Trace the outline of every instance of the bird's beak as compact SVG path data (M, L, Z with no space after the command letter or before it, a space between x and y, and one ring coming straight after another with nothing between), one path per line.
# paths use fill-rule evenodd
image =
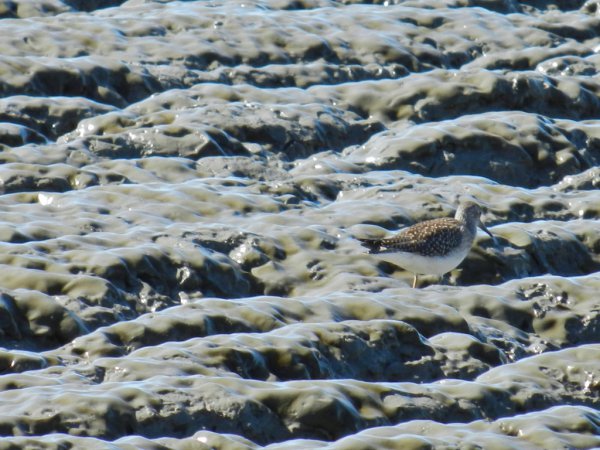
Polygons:
M479 223L479 227L486 233L491 237L495 245L497 242L496 237L491 233L483 223L483 222L480 221Z

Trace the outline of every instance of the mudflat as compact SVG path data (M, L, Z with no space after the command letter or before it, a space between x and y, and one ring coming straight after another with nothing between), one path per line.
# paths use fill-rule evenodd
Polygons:
M599 448L600 444L600 152L599 17L596 2L470 1L453 0L336 2L326 0L158 1L0 0L0 448L306 449ZM482 219L497 240L479 232L465 261L444 278L421 276L418 288L411 288L412 273L368 255L357 238L380 238L426 219L451 217L462 200L476 201L483 209Z

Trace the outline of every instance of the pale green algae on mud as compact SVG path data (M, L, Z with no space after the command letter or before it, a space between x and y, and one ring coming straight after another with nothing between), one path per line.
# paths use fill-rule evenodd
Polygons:
M596 2L437 1L156 1L0 0L0 448L81 449L432 449L579 449L600 447L600 150L599 19ZM421 220L452 216L460 199L476 199L497 242L482 234L465 261L444 280L424 275L420 289L410 289L411 273L369 257L355 238L382 236Z

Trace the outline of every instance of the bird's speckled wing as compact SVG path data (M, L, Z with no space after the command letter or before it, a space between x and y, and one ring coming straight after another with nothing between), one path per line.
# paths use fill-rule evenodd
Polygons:
M385 239L361 239L361 243L367 247L371 253L398 252L400 251L418 254L424 256L442 256L447 254L461 244L463 234L462 233L460 222L452 218L440 218L419 223L403 230L397 235L393 237Z

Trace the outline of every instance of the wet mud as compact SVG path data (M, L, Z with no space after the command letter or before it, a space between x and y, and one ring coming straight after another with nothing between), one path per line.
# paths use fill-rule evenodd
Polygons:
M596 2L478 1L376 2L312 0L196 1L181 2L138 0L100 2L0 0L0 380L0 448L171 449L428 449L432 448L549 449L600 447L600 108L598 15ZM368 255L357 238L386 236L422 220L452 216L461 200L478 201L495 240L480 232L466 260L445 277L421 276L417 290L411 288L412 273Z

